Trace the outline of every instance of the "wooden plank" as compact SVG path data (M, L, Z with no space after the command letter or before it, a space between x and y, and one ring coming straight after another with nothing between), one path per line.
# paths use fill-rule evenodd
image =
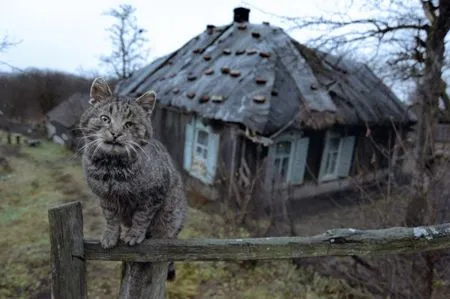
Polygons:
M253 238L247 239L209 239L169 240L161 239L145 240L140 246L132 247L121 244L114 248L106 250L102 248L97 240L85 241L85 258L91 260L103 260L149 262L158 262L171 260L178 261L194 261L247 260L284 259L321 256L377 255L419 252L450 248L450 223L434 226L410 228L398 227L376 230L338 229L328 231L324 234L308 237Z
M86 267L84 259L83 232L83 223L81 203L79 201L61 205L53 207L48 210L50 236L51 254L52 292L52 298L57 299L74 299L87 298L86 275Z

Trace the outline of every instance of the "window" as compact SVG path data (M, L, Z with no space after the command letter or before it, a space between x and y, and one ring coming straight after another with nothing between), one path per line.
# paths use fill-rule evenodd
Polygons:
M196 157L200 159L205 161L207 160L208 152L208 132L207 132L203 130L196 130L196 140L195 144L196 150Z
M309 138L301 138L300 134L296 133L292 133L290 134L286 134L276 139L274 144L269 147L268 158L268 163L266 177L266 183L267 187L272 187L273 185L298 184L302 184L305 171L307 152L308 152Z
M340 147L340 136L338 135L331 135L331 133L327 141L328 143L328 149L325 153L324 158L325 163L323 172L323 176L334 176L336 172Z
M187 125L185 131L184 167L191 175L199 179L203 182L208 184L212 183L215 175L216 169L218 151L219 141L219 135L212 132L211 128L203 124L200 118L193 118Z
M287 181L287 177L291 158L291 153L292 141L282 141L275 144L275 152L274 163L273 168L274 166L274 172L275 180L284 182Z
M354 136L350 136L342 137L339 133L328 131L325 135L325 140L324 145L319 176L319 181L325 181L348 176L351 164L353 153L355 138Z

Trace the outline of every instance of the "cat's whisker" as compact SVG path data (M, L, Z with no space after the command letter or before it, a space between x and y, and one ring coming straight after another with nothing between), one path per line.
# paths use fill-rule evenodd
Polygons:
M75 151L73 155L72 156L73 160L74 159L79 156L77 155L82 155L84 150L89 146L92 141L85 143L81 138L77 143L75 147L74 148Z
M100 139L96 139L97 143L97 145L94 151L91 156L91 157L95 157L95 155L101 146L101 139L99 138Z
M149 156L145 151L138 143L134 141L130 141L131 144L136 147L140 150L141 150L144 155L146 156L147 160L151 160Z
M98 134L93 134L89 135L85 135L80 137L81 140L87 139L95 137L98 138Z
M78 125L73 128L76 130L84 131L82 130L86 131L90 129L80 126L82 125Z
M126 143L124 147L126 152L127 152L127 156L128 160L131 160L131 155L129 147Z
M137 158L139 155L139 153L136 148L132 145L130 145L129 147L135 154Z
M95 139L83 145L78 151L80 153L82 153L85 149L89 149L88 148L99 140L99 138L98 138L96 139Z

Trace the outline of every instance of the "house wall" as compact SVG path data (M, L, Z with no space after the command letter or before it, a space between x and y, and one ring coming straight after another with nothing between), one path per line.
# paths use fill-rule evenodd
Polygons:
M395 133L392 128L384 127L373 127L371 129L370 136L366 137L366 129L361 128L356 131L356 148L353 160L353 164L351 170L351 175L364 175L381 169L385 169L389 167L389 161L392 157L394 144L395 144Z
M386 127L371 127L370 136L366 137L367 129L363 127L338 127L333 130L339 132L344 136L355 136L355 147L352 164L349 175L364 175L388 167L390 156L394 145L395 137L394 131L390 128ZM304 136L309 137L310 139L307 161L307 170L305 174L305 181L316 181L319 175L321 159L322 159L325 130L319 131L308 130L304 132Z
M181 172L186 186L191 198L195 198L200 201L207 200L217 200L226 194L223 192L228 192L228 184L225 184L231 174L233 166L238 164L240 141L235 138L236 132L236 127L232 125L227 125L217 122L210 122L209 124L213 129L214 132L220 134L220 141L217 165L218 165L215 177L216 183L213 185L208 185L201 182L196 178L192 177L183 167L186 128L193 115L185 112L181 110L169 107L159 107L154 110L152 117L152 124L155 138L159 139L166 147L173 159L176 166Z
M384 175L391 155L394 144L394 133L392 129L386 127L372 128L370 137L366 137L366 128L360 127L337 127L332 130L339 132L344 136L355 136L355 147L352 162L348 176L353 176L357 175L362 177L362 181L367 180L372 180L376 177L378 178ZM299 185L294 185L289 187L290 194L295 197L307 197L336 191L349 188L351 184L350 180L346 179L339 179L326 182L318 183L318 179L321 165L326 131L305 130L302 135L309 138L308 154L306 160L306 168L304 182ZM248 142L246 157L257 157L257 144ZM254 158L250 158L251 163L262 163L267 156L268 150L260 151L261 157L258 162Z
M243 136L237 125L227 124L212 121L208 123L212 128L214 132L220 134L220 142L215 180L213 185L206 184L190 175L183 167L185 136L185 130L193 115L172 107L156 107L152 119L154 134L167 148L177 167L181 171L190 196L205 201L209 199L217 200L232 194L229 183L230 176L238 173L241 166L241 158L244 158L251 172L250 176L254 178L265 162L268 152L268 148L249 140ZM386 127L372 128L370 136L366 137L367 129L362 127L338 127L334 129L345 135L355 136L355 148L349 176L360 175L372 181L374 177L366 174L373 174L387 167L389 158L380 150L392 148L394 144L393 131ZM305 130L302 135L310 138L307 159L307 167L303 184L290 186L290 194L296 197L312 196L341 190L347 188L352 184L347 180L341 179L319 184L317 179L319 175L325 136L326 131ZM260 190L256 190L260 197L264 193ZM261 182L265 181L263 176ZM383 172L376 175L380 176Z
M310 138L309 144L308 153L306 164L305 179L304 177L305 182L311 181L316 182L319 175L320 167L323 151L323 147L325 135L325 131L315 131L311 130L304 132L304 136Z

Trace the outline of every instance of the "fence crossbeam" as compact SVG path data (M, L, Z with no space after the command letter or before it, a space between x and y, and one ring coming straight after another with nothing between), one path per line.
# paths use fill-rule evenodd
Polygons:
M409 228L405 227L395 227L383 229L362 230L349 228L329 230L323 234L307 237L248 238L244 239L160 239L146 240L140 245L131 247L121 243L116 247L109 249L102 248L98 240L84 240L81 202L75 202L49 208L49 215L52 267L52 298L87 298L85 260L98 260L121 261L127 263L152 262L152 267L145 277L146 284L122 281L120 298L144 298L163 299L165 295L165 280L167 273L167 261L213 261L287 259L307 257L369 255L400 254L422 252L443 249L450 249L450 223L438 225Z
M440 225L409 228L405 227L397 227L374 230L361 230L349 228L329 230L323 234L307 237L250 238L246 239L206 239L168 240L162 239L156 240L146 240L140 245L136 247L131 247L121 244L114 248L106 250L102 248L97 240L84 240L84 253L86 259L121 261L158 262L171 260L180 261L258 260L273 259L286 259L308 257L331 256L376 255L422 252L441 249L450 248L450 223Z

